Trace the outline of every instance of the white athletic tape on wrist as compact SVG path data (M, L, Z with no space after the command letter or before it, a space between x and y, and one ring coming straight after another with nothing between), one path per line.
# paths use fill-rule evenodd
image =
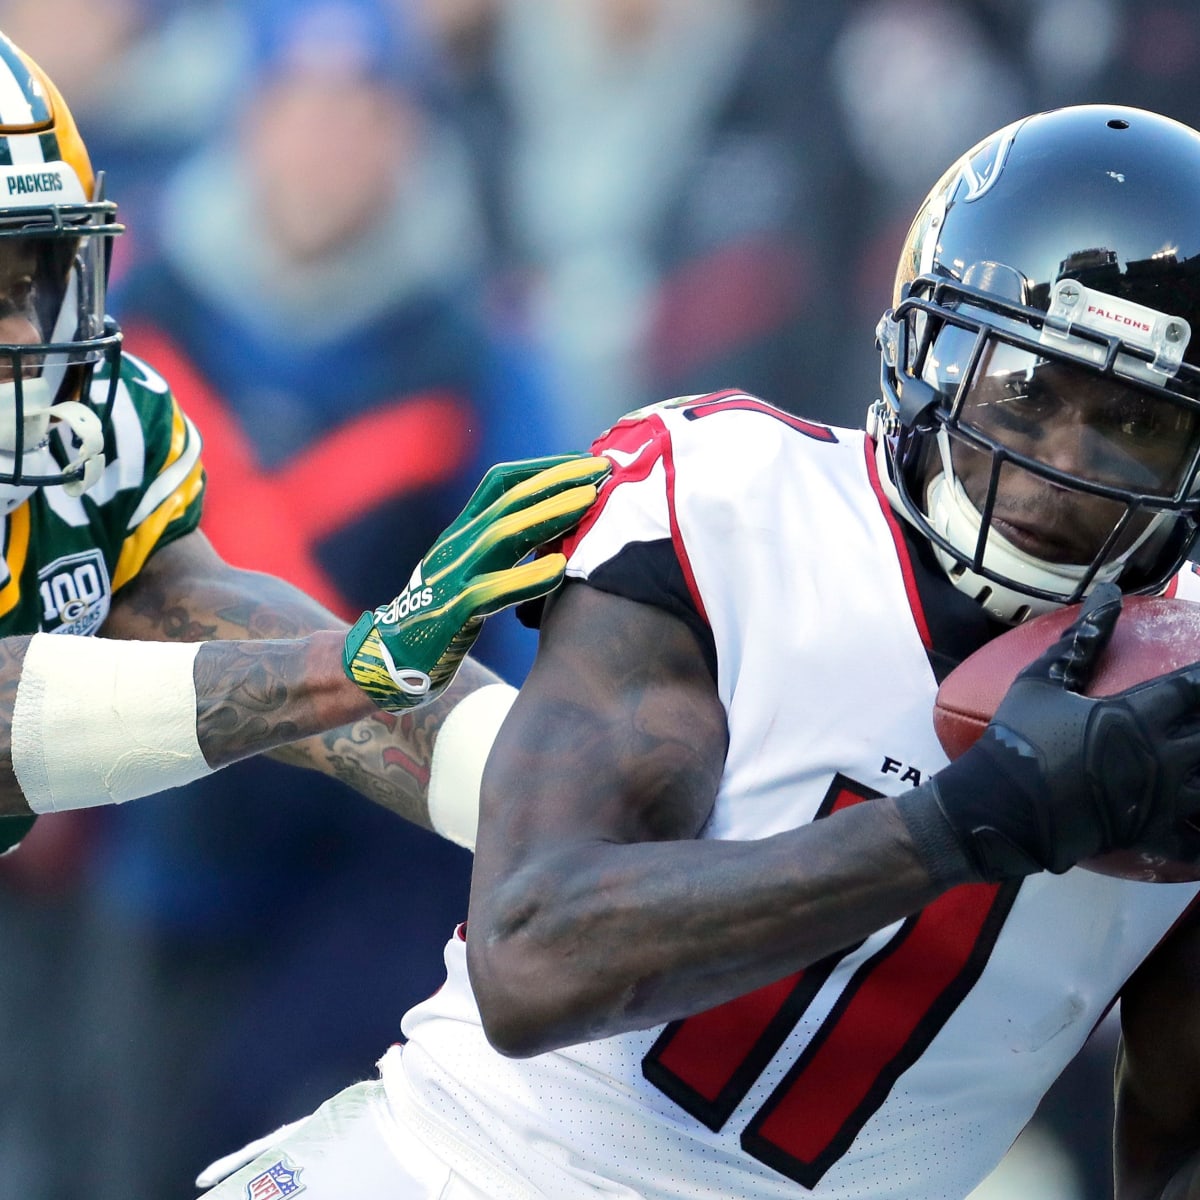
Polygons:
M509 685L500 683L487 686L469 694L453 708L446 718L437 737L431 759L428 792L428 808L432 827L444 837L470 849L474 849L478 820L479 796L483 770L498 731L518 692Z
M41 633L34 635L26 654L15 700L11 738L13 770L32 812L45 813L119 803L184 784L211 773L197 742L193 664L201 644L118 641L110 639Z

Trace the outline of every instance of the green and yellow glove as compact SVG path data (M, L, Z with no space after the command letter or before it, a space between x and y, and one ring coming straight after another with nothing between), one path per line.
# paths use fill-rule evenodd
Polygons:
M344 672L383 709L399 713L433 699L448 686L478 635L485 618L505 608L549 593L562 581L567 559L560 552L522 562L534 548L571 530L595 501L598 487L612 467L606 458L568 455L501 464L490 468L461 514L441 535L414 571L405 590L388 604L362 614L346 636L343 655Z

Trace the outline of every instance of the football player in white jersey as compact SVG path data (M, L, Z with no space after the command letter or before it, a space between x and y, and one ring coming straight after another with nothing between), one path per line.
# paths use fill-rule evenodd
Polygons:
M1002 1157L1050 1085L1119 997L1124 1025L1116 1151L1118 1200L1200 1197L1200 927L1192 914L1200 883L1137 883L1076 865L1125 846L1195 859L1200 843L1186 819L1200 812L1200 665L1104 700L1080 694L1129 592L1200 596L1200 581L1185 565L1200 505L1200 133L1152 113L1097 105L1033 115L980 142L947 171L916 215L881 329L882 391L865 432L814 425L736 390L664 403L621 420L594 445L616 464L596 506L565 543L568 583L546 603L538 658L497 737L484 771L469 922L446 945L447 985L408 1014L376 1080L345 1091L261 1151L211 1192L221 1200L288 1188L311 1197L608 1197L866 1200L953 1200L967 1195ZM1029 614L1084 601L1069 634L1018 679L979 743L949 765L930 720L938 679L975 648Z
M356 625L351 654L344 650L346 623L286 582L224 563L198 528L205 481L198 433L154 369L123 351L121 331L105 311L105 284L113 240L122 232L65 101L38 65L0 34L0 851L15 847L38 814L129 800L178 785L251 754L267 752L338 777L408 818L455 836L455 808L429 808L459 765L453 727L460 743L505 684L470 660L440 703L484 616L556 585L565 559L521 563L532 548L572 525L592 499L607 462L573 455L494 467L460 516L415 570L403 594Z

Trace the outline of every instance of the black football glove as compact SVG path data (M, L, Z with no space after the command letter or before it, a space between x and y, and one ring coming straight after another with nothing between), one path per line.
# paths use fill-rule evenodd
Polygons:
M1104 698L1082 696L1121 612L1121 594L1114 585L1101 585L1090 595L1077 619L1051 648L1019 674L980 739L952 764L899 800L900 810L934 876L944 882L999 881L1045 870L1061 873L1082 860L1110 850L1170 842L1187 818L1200 812L1200 663Z

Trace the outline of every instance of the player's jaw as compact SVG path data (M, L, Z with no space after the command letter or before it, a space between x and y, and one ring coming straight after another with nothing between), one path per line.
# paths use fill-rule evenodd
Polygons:
M1119 502L1058 485L1014 466L1002 469L990 522L991 529L1019 550L1044 562L1085 567L1093 562L1124 515L1126 507ZM959 478L974 506L981 511L985 504L989 473L984 470L960 469ZM1112 553L1119 553L1134 543L1152 519L1150 515L1134 520L1121 536Z

